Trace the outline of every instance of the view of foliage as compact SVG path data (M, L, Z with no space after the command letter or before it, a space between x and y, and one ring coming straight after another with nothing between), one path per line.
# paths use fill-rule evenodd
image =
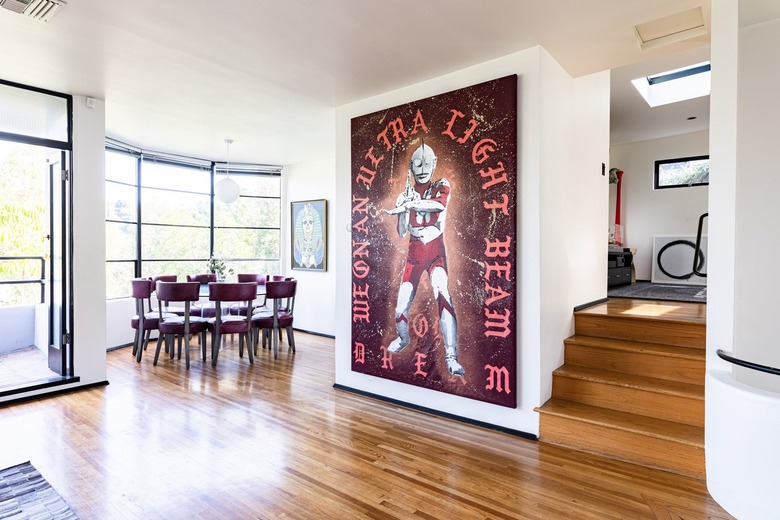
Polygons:
M241 197L233 204L214 202L214 243L212 252L210 241L211 235L210 170L146 161L142 162L141 213L141 275L145 277L163 274L177 274L180 280L186 279L186 275L208 272L208 260L212 255L224 259L228 268L236 272L279 272L281 203L281 186L279 178L253 174L231 174L241 187ZM137 236L137 189L135 182L137 159L130 155L106 152L106 169L107 298L129 297L130 281L135 271Z
M0 257L37 257L33 259L0 260L0 281L40 280L43 276L41 259L48 259L48 242L45 238L48 232L46 149L38 147L0 141ZM0 284L0 306L40 303L41 284Z
M689 186L695 184L709 184L709 159L702 159L700 160L691 160L659 164L658 175L658 183L659 187L683 186Z

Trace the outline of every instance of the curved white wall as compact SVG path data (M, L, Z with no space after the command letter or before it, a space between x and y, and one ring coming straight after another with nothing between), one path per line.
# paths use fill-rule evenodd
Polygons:
M719 347L742 358L764 364L778 364L775 345L777 317L780 307L775 299L767 297L780 291L780 278L767 262L780 252L777 223L780 213L776 208L780 189L775 169L780 104L772 86L780 79L780 71L775 65L780 54L779 23L776 19L744 27L739 26L739 3L732 0L712 0L712 76L710 150L711 163L708 284L708 310L705 442L707 485L713 497L729 512L741 520L777 518L779 507L777 491L780 487L780 452L777 448L777 433L780 428L780 393L758 388L766 381L754 371L735 370L715 355ZM756 4L742 0L743 4L753 8Z
M780 452L777 448L777 435L780 430L780 393L759 390L734 380L730 373L722 370L710 370L707 375L705 446L708 454L707 461L708 488L713 497L730 513L741 520L777 518L780 510L780 499L777 474L780 467Z

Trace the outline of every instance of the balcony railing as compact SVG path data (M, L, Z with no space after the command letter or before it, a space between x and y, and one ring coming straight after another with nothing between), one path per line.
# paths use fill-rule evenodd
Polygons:
M40 273L38 279L18 279L0 280L0 285L15 285L40 284L40 303L45 303L45 287L46 283L45 276L45 258L40 256L0 256L0 262L11 262L28 261L32 260L40 262Z

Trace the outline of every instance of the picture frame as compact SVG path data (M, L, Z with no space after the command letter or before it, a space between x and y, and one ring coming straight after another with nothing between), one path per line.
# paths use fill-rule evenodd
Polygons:
M315 200L297 201L291 202L291 268L295 270L320 271L327 271L327 199L316 199Z

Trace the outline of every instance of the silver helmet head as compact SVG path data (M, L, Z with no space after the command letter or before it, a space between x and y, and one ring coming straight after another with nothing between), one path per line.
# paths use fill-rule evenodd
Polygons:
M437 158L433 151L429 146L423 144L418 148L416 149L412 156L410 163L411 170L418 184L425 184L430 181L436 166Z

